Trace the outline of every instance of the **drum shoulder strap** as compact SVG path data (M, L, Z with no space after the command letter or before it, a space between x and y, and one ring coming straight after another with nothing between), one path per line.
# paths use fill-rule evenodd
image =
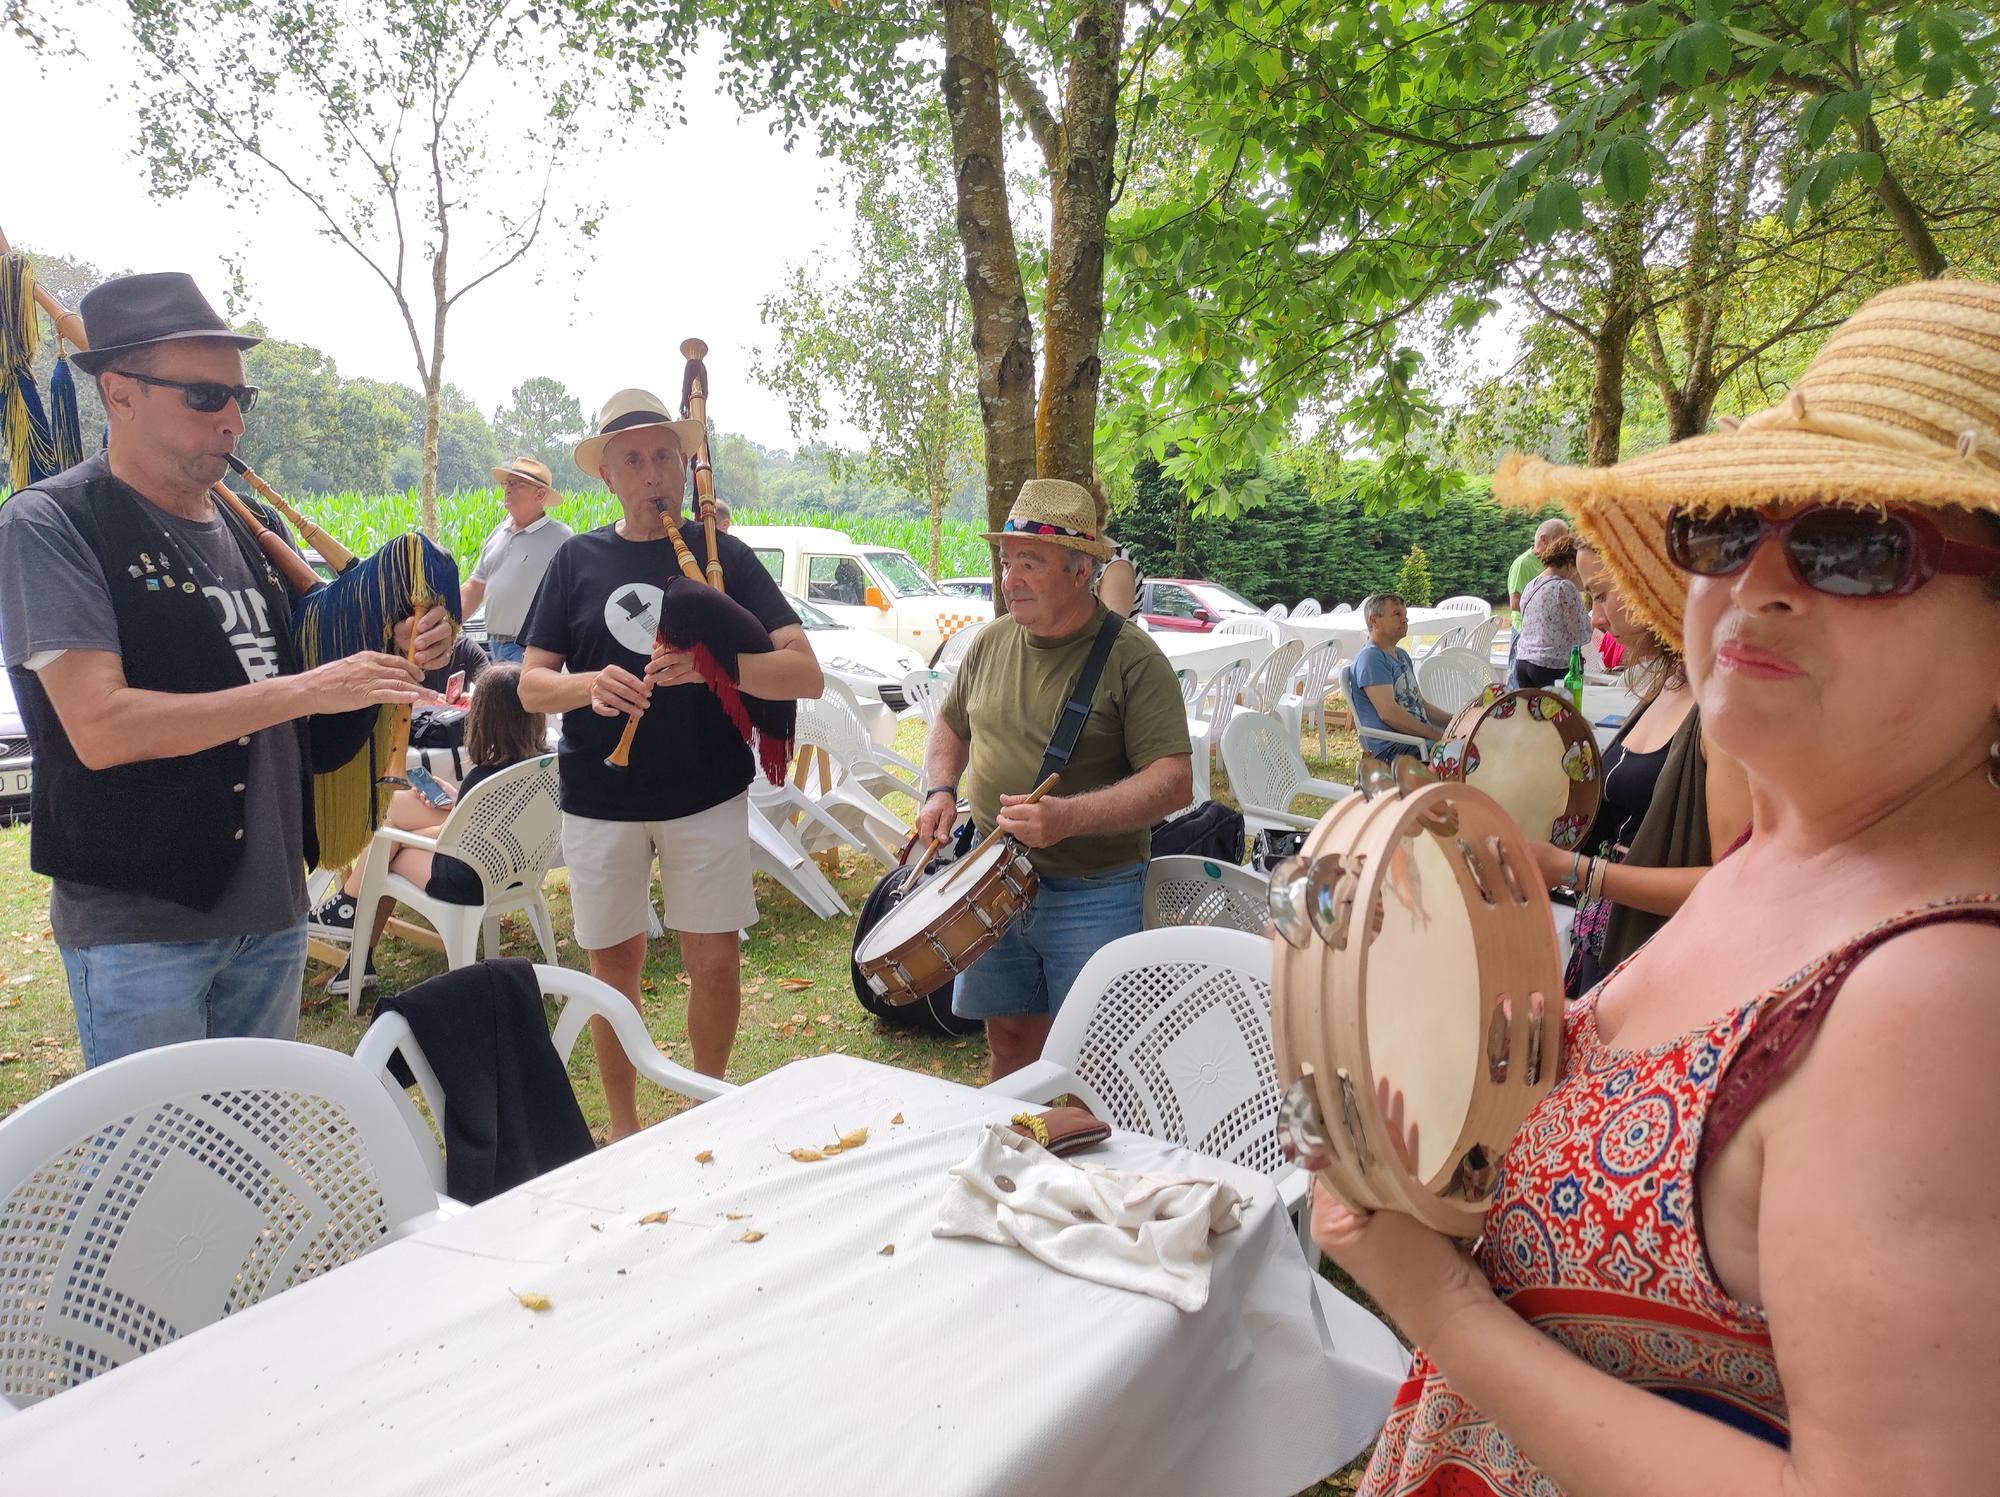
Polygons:
M1060 714L1046 749L1037 779L1037 785L1065 768L1075 749L1090 713L1095 691L1116 639L1125 622L1118 616L1108 613L1098 632L1071 693Z

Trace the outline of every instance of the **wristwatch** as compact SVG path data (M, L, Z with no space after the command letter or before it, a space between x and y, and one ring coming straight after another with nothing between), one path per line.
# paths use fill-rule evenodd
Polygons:
M927 787L923 790L921 800L926 803L931 797L941 793L950 796L955 804L957 800L957 787L953 785Z

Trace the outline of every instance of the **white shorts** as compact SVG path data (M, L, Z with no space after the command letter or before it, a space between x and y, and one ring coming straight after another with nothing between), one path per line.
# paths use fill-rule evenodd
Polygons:
M602 950L648 932L651 870L658 854L666 929L691 933L716 933L746 928L759 918L752 886L747 792L704 811L669 821L609 821L563 813L562 844L570 882L575 940L584 950Z

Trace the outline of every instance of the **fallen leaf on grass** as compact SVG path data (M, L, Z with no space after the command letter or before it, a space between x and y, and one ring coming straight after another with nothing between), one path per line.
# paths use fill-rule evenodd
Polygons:
M762 1240L765 1234L753 1229L747 1230L737 1241L744 1243L754 1243Z
M21 1007L22 1000L18 998L11 998L13 999L0 1000L0 1009L11 1009Z
M35 973L23 973L9 979L9 983L16 986L28 984L34 980Z
M17 1051L0 1052L0 1064L6 1064L20 1061L22 1057L21 1053Z
M671 1213L667 1210L657 1210L646 1214L640 1218L640 1224L645 1225L666 1223L670 1218Z
M534 1312L544 1312L552 1309L552 1302L544 1294L531 1293L517 1293L517 1298L521 1306Z
M788 991L796 992L811 989L814 985L814 980L796 977L787 977L779 980L779 986Z
M878 1255L883 1256L893 1256L895 1252L895 1245L891 1242L880 1249Z
M713 1151L705 1149L694 1156L695 1162L704 1165L712 1163L713 1159Z

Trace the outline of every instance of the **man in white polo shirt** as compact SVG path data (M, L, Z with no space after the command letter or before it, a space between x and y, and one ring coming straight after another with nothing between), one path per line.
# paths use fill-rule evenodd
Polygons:
M518 638L536 592L556 550L573 534L569 527L547 515L548 506L556 501L550 468L529 456L516 456L506 467L489 470L502 487L508 517L487 536L474 570L461 589L463 616L470 617L484 600L487 656L495 662L522 662L524 652Z

